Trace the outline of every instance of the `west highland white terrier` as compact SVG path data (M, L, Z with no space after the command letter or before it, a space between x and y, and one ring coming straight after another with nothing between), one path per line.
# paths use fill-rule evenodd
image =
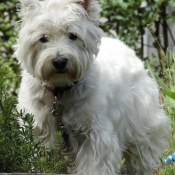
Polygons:
M150 77L144 67L144 63L136 56L135 52L118 39L113 39L105 37L98 25L100 6L96 0L47 0L43 1L33 0L21 0L21 10L22 22L18 40L15 49L15 54L23 69L22 76L22 80L18 96L19 102L17 106L18 110L23 110L34 115L34 128L39 138L43 139L46 147L50 149L54 148L56 142L55 135L55 131L61 131L65 142L74 158L74 164L71 173L94 175L103 174L122 174L122 166L129 175L137 173L138 175L151 174L156 166L156 162L166 146L166 137L168 134L169 120L161 106L159 100L159 91L157 85ZM124 159L124 166L121 165Z

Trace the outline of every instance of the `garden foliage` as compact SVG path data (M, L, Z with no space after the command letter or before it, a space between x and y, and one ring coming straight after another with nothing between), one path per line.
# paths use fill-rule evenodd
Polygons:
M110 35L114 37L119 37L123 41L136 50L139 57L143 59L144 53L144 48L145 40L144 35L147 29L147 24L151 24L155 27L154 33L158 39L164 51L165 51L168 46L168 35L170 35L170 38L175 45L175 38L173 32L170 28L170 22L171 24L175 23L175 0L136 0L138 1L130 0L99 0L102 8L101 15L106 23L102 23L101 27ZM159 59L161 59L161 55L160 50L156 42L155 41L154 48L158 50ZM150 42L149 45L153 45Z
M15 97L10 95L9 92L10 87L8 82L11 78L9 73L9 69L8 65L4 61L0 60L0 172L40 172L65 173L66 171L65 165L66 165L62 155L61 154L61 147L59 144L54 151L49 151L43 146L42 142L37 139L32 133L33 128L32 123L33 125L33 119L31 115L27 114L23 114L22 112L18 113L15 108L17 102ZM23 125L19 126L17 122L18 119L22 119L24 121ZM58 142L61 142L59 133L57 133Z

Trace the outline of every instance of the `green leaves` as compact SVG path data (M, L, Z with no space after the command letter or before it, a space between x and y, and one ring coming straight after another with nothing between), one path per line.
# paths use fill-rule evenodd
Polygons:
M17 15L16 4L20 2L17 0L13 0L11 1L1 1L0 4L0 58L6 59L10 60L8 59L12 58L13 51L12 47L15 42L15 39L17 35L17 31L13 28L15 28L15 22L19 20L18 16Z
M113 37L117 35L120 36L120 39L133 48L137 51L137 55L139 55L142 59L144 55L144 51L143 47L146 42L144 37L143 36L147 29L147 24L155 24L156 28L156 30L159 30L159 26L160 26L164 29L169 30L163 23L168 20L172 22L175 22L174 13L171 14L167 13L163 13L164 10L170 6L171 6L175 5L175 2L172 0L163 0L165 1L157 0L152 0L154 1L146 0L140 0L136 1L130 0L125 1L123 0L99 0L99 1L101 5L101 16L107 20L107 22L102 24L101 25L102 29L108 34L113 36ZM154 43L149 43L150 46L151 44L154 48L155 47ZM162 36L160 37L166 37L166 33L165 36L160 35ZM166 45L163 43L161 43L161 45ZM109 31L113 31L112 33ZM157 36L155 37L159 37L161 36Z
M162 93L167 96L173 99L174 101L175 99L175 92L167 91L162 90ZM174 107L175 107L175 106L174 105Z
M43 172L62 173L66 173L66 163L61 154L62 150L59 146L50 153L44 146L43 148L43 143L33 136L32 131L33 133L33 119L32 115L21 113L23 112L17 112L15 108L17 103L16 97L11 94L9 82L12 81L13 73L11 73L10 69L8 64L0 59L0 172L4 172L8 173L13 172ZM18 119L23 120L23 125L19 126L17 120ZM58 140L60 140L60 133L58 133Z
M153 67L151 66L149 61L146 61L147 66L151 75L157 82L160 88L160 92L162 92L162 96L161 96L166 106L167 111L168 113L172 118L172 120L175 120L175 116L174 112L175 106L175 87L174 83L175 71L175 55L168 50L166 52L166 61L167 65L166 68L162 62L163 74L162 76L161 74L161 78L153 71Z

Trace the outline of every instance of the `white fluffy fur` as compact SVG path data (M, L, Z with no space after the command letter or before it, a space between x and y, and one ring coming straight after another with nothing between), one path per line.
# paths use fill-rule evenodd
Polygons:
M54 97L49 91L44 88L45 83L53 87L72 84L75 81L79 81L69 90L64 92L59 100L64 104L66 108L63 114L63 122L68 131L72 148L75 154L75 166L72 173L85 174L120 174L120 165L124 156L127 170L130 175L136 172L140 175L146 174L150 174L155 167L156 162L164 149L166 145L166 137L168 133L169 120L159 103L159 93L157 85L149 76L145 70L143 62L138 59L134 52L118 39L113 39L102 37L103 33L98 27L99 6L95 0L89 0L86 10L78 3L81 0L48 0L44 1L30 0L21 0L22 6L21 12L22 20L22 26L19 32L19 38L15 48L15 53L17 58L23 69L21 86L19 93L19 99L18 110L23 109L30 113L34 114L34 126L40 138L44 139L45 145L49 148L53 148L55 144L56 119L51 114ZM68 58L67 72L63 74L58 74L52 63L52 59L58 53ZM71 31L79 37L74 41L69 40L68 36ZM50 40L46 43L42 43L38 40L44 35Z

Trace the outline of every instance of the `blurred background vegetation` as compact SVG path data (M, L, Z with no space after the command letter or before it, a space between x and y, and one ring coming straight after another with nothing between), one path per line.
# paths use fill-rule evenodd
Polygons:
M175 59L174 55L171 51L167 51L168 47L175 49L175 1L173 0L118 0L99 0L101 7L101 14L100 25L107 35L114 37L117 37L135 50L137 54L146 64L149 69L150 73L160 86L161 92L161 98L164 103L168 114L173 120L172 126L174 126L175 111L175 88L174 84L175 70ZM59 147L51 152L49 152L43 148L41 142L36 142L32 134L32 117L29 115L23 115L18 113L15 109L17 90L19 86L20 78L20 69L13 55L13 46L17 37L17 29L16 31L17 21L20 20L17 13L17 8L18 0L13 0L7 1L1 0L0 5L0 172L41 172L62 173L66 173L66 168L67 164L63 158ZM173 165L166 165L160 164L157 174L166 175L171 175L175 174L175 169ZM164 157L175 150L174 131L172 129L170 141L169 139L170 146L165 153ZM27 129L25 130L16 125L16 116L20 116L26 123ZM148 49L152 48L153 53L148 53ZM59 133L57 133L59 141Z

